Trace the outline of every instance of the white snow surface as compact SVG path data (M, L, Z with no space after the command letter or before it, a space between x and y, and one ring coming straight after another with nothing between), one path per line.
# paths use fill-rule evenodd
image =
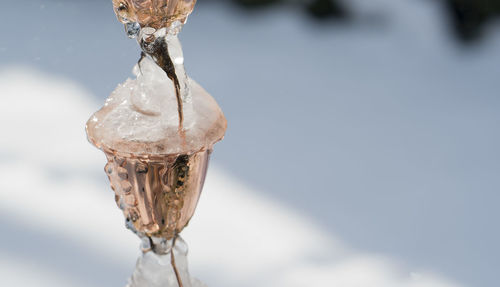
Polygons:
M56 78L32 69L11 67L0 71L0 88L3 92L2 99L10 104L0 106L0 129L9 136L0 138L2 157L0 164L0 210L2 229L0 240L0 276L3 286L65 287L70 286L120 286L125 284L128 274L132 272L138 252L139 240L124 227L122 215L116 206L102 168L105 162L104 156L87 142L82 127L88 114L92 112L98 104L79 86L66 79ZM461 286L444 277L425 270L415 269L381 254L370 254L357 251L322 228L306 216L289 208L231 177L217 166L211 166L203 195L193 221L183 234L190 247L190 258L191 273L211 286L260 286L264 287L341 286L346 287L369 286L392 287L456 287ZM65 108L56 110L54 103Z
M191 225L183 233L191 248L191 272L211 286L295 286L307 278L310 286L383 286L415 284L494 287L498 285L500 231L498 227L500 192L500 96L500 22L487 24L484 39L466 47L453 38L442 1L402 0L345 0L354 17L347 21L318 23L309 19L297 5L272 7L248 13L225 1L200 1L181 34L188 74L199 81L220 103L230 124L225 140L216 145L205 191ZM0 46L0 66L2 72L0 139L0 235L0 274L16 286L123 286L135 263L138 242L125 228L102 169L105 160L101 153L86 142L82 125L118 84L127 78L140 53L138 47L123 34L123 26L117 22L110 1L3 0L0 16L7 23L15 23L15 28L5 30ZM18 66L28 63L41 71Z

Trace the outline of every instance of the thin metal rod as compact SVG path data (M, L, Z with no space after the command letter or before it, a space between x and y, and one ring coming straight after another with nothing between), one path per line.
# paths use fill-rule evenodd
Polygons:
M171 252L171 262L179 287L183 287L182 281L178 270L176 265L175 260L174 250L177 237L176 235L173 240Z
M154 40L151 44L141 39L141 47L144 52L152 57L155 62L164 70L168 77L174 84L176 96L177 100L179 121L179 130L183 131L183 122L184 118L183 111L183 103L180 89L180 85L179 80L176 73L174 64L170 56L168 49L168 45L165 37L160 37Z

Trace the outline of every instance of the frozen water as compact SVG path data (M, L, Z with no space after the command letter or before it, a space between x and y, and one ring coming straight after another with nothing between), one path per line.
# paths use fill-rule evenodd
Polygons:
M176 287L180 285L177 278L176 271L178 272L179 279L183 287L203 287L206 285L195 279L191 278L188 269L187 254L188 252L186 243L179 237L175 242L173 249L172 247L173 241L169 240L166 244L168 248L168 252L161 254L151 251L146 252L138 259L135 271L127 287ZM172 252L174 253L175 269L172 264Z
M173 85L164 71L148 58L144 58L139 65L134 68L137 79L129 79L124 83L119 85L107 100L103 108L93 115L87 124L88 139L99 148L125 153L158 155L188 153L211 148L213 144L223 137L227 125L226 120L221 110L213 98L193 80L189 80L191 96L190 108L184 110L183 130L179 128L179 117L177 109L177 101Z

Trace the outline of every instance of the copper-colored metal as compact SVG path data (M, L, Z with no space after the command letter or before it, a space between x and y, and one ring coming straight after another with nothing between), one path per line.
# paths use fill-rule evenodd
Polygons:
M174 85L178 107L177 107L179 119L179 130L181 134L184 133L183 126L184 115L183 110L183 104L181 92L179 79L176 73L175 68L168 49L168 45L165 37L156 38L154 42L150 43L144 40L141 40L140 43L144 55L144 53L150 56L156 63L167 75ZM141 60L138 61L140 66L140 62L144 56L141 56Z
M113 5L119 20L124 23L131 22L138 22L143 27L151 27L157 29L170 26L175 21L185 22L188 15L192 12L196 2L196 0L113 0Z
M172 248L171 254L171 264L173 268L175 274L179 287L183 287L183 285L181 277L176 264L175 259L174 251ZM177 238L175 238L174 237L172 246L176 246L175 245L176 241ZM171 247L173 248L175 247Z
M108 161L105 170L111 182L111 187L114 191L117 204L122 209L127 220L135 231L150 236L172 239L187 225L194 213L204 182L209 160L210 150L203 150L193 154L171 155L144 158L131 155L120 155L114 152L105 151Z

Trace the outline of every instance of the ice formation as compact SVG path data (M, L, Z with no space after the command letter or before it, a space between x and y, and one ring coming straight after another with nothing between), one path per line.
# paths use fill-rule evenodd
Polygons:
M113 5L119 20L124 24L129 37L136 38L142 50L141 58L134 69L135 79L130 79L118 86L106 101L104 106L89 119L86 126L89 141L104 151L108 161L105 169L114 192L117 205L123 212L126 219L126 226L143 240L143 255L139 260L128 287L197 287L203 285L189 276L186 257L187 249L179 234L189 222L195 211L203 186L213 145L223 138L227 125L226 119L215 100L200 86L186 75L184 68L184 56L177 36L197 0L114 0Z
M89 139L93 144L102 149L123 154L146 155L162 155L188 153L194 153L203 149L210 149L214 143L223 138L227 124L226 120L221 110L213 98L200 86L194 81L189 78L190 97L189 102L185 103L183 125L181 129L179 125L178 105L173 84L162 69L149 57L145 57L134 69L137 79L129 79L124 83L119 85L107 100L103 108L94 114L87 123L87 131Z

